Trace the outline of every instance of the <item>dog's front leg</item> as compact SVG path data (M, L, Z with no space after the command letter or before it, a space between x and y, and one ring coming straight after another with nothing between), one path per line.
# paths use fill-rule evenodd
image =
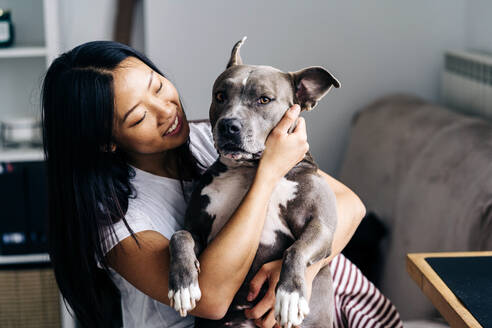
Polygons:
M276 295L275 316L279 324L283 327L299 326L309 312L309 308L307 297L305 274L306 267L330 255L331 251L331 245L336 223L336 216L334 213L334 217L326 220L315 217L306 225L305 229L298 239L284 252L283 261L280 277L276 289Z
M198 283L198 275L200 271L200 265L197 257L201 250L202 246L195 235L185 230L181 230L174 233L171 238L169 246L170 254L169 283L169 291L168 296L170 300L170 306L180 313L182 317L186 316L187 312L195 308L196 304L201 298L201 292Z

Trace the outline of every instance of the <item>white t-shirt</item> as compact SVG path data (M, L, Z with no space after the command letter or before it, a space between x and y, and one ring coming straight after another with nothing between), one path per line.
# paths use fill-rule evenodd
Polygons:
M136 175L131 181L136 191L136 199L130 198L127 212L125 217L129 225L135 233L146 230L151 230L159 232L169 240L174 232L183 228L185 211L187 205L183 196L179 180L159 176L134 168ZM120 290L123 321L123 327L127 328L134 327L143 328L170 327L174 328L189 327L194 327L194 317L189 315L183 318L172 308L148 296L137 289L116 272L110 268L113 281ZM190 148L194 156L206 167L210 166L218 156L214 146L209 122L190 123ZM130 235L123 221L118 221L113 227L118 240L122 240ZM108 236L104 242L104 248L108 251L119 242ZM184 182L185 192L190 196L193 186L193 182Z

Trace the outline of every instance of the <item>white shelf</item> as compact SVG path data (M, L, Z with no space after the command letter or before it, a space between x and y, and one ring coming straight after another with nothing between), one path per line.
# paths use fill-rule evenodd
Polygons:
M37 254L15 255L0 255L0 265L16 264L37 263L46 263L50 261L49 256L47 253L42 253L41 254Z
M0 162L21 162L40 161L44 161L44 153L42 148L17 148L9 149L0 147Z
M32 58L32 62L37 65L44 61L42 70L47 69L60 52L58 3L61 0L36 0L28 1L10 0L11 5L20 8L13 13L25 13L29 19L42 20L44 36L40 39L38 33L34 38L28 37L24 39L16 38L19 42L8 48L0 48L0 59L3 65L0 69L0 77L3 78L2 83L15 83L15 93L10 90L0 90L0 96L3 102L9 104L6 108L14 108L14 104L18 107L17 98L31 94L23 91L23 84L26 72L21 70L21 79L17 78L18 74L17 67L22 68L25 62ZM17 149L4 149L0 148L0 162L11 162L44 160L44 155L42 149L23 148ZM32 263L49 262L49 254L31 254L27 255L0 256L0 264ZM76 323L67 310L60 297L62 328L76 328ZM24 19L23 24L30 27L35 32L39 31L39 24L32 24ZM34 82L38 86L38 71L34 71L31 75ZM14 59L16 58L28 58L12 64L3 59ZM0 116L6 116L5 110L0 109ZM26 8L35 3L36 10ZM38 10L40 1L43 10ZM14 19L14 23L18 23L22 20ZM6 73L4 67L8 68ZM26 87L31 88L30 84ZM8 82L10 78L12 82Z
M48 52L46 47L40 46L26 46L21 45L5 48L0 48L0 58L12 58L39 57L43 57L47 56Z

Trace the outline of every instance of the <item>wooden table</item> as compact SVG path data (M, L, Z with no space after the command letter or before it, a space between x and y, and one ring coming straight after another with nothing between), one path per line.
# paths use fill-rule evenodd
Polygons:
M406 267L409 274L423 292L430 300L436 308L452 327L482 327L469 311L465 308L461 302L437 274L427 262L424 258L433 257L455 257L478 256L492 256L492 250L485 252L454 252L432 253L411 253L407 255Z

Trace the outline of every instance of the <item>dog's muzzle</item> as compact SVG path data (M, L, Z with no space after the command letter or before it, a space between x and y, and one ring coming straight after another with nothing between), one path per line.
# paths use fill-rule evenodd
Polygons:
M261 156L262 152L252 153L244 149L241 133L243 126L240 120L236 118L222 118L217 122L218 150L221 155L234 160L247 160L245 161L258 160Z

